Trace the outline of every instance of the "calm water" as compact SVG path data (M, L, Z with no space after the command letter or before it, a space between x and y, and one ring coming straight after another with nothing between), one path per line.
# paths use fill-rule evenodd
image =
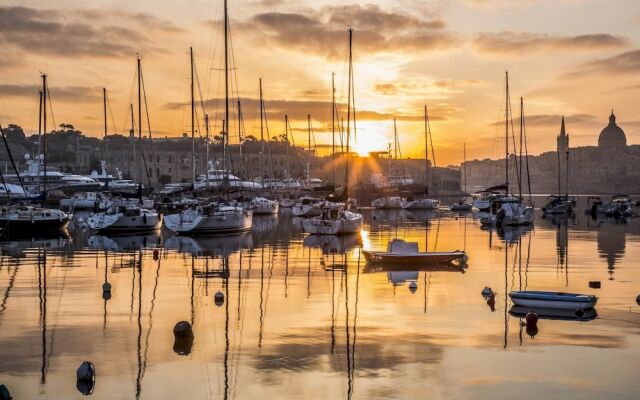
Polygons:
M640 389L640 309L635 300L640 291L640 221L596 221L581 215L567 221L538 218L534 228L493 232L480 229L478 217L448 213L368 212L361 238L306 238L298 221L288 215L272 218L255 218L256 230L248 235L219 238L178 238L163 234L129 237L108 237L77 233L73 238L3 243L0 265L0 381L9 387L15 399L47 398L58 399L83 398L76 388L75 371L84 359L94 362L98 374L93 398L108 399L299 399L303 398L404 399L513 399L632 399ZM516 289L576 291L598 294L597 318L590 320L541 319L533 339L510 312L511 304L505 293ZM418 271L389 271L367 268L359 248L383 249L394 236L416 241L432 250L466 249L470 257L468 269L446 268ZM193 323L195 338L187 356L175 353L172 327L182 319ZM486 285L498 292L492 307L479 294ZM103 300L101 286L106 279L113 287L111 299ZM224 304L218 307L213 300L217 290L227 294ZM602 281L602 289L589 289L588 281ZM409 282L418 283L415 292L409 289Z

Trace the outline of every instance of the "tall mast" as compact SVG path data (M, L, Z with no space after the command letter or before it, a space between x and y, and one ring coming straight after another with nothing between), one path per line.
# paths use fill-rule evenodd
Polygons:
M43 73L42 78L42 83L43 85L42 92L43 128L42 143L43 165L44 171L43 191L46 193L46 189L47 185L47 166L46 143L47 119L47 75ZM38 160L38 166L40 161ZM45 199L46 195L45 193Z
M228 47L228 25L229 27L228 17L227 0L224 0L224 60L225 68L224 66L225 78L225 125L223 125L222 139L223 141L223 169L225 172L225 177L228 178L228 174L226 166L226 149L228 137L229 117L229 84Z
M259 78L259 101L260 123L260 133L261 149L260 153L261 159L260 157L261 169L261 178L263 181L265 177L264 154L264 141L263 120L263 116L264 108L262 86L262 78Z
M195 151L195 107L194 84L194 66L193 49L194 48L190 47L190 76L191 80L190 84L191 106L191 125L192 147L192 184L195 191L196 172Z
M467 186L466 167L466 142L464 142L463 145L463 169L464 189L464 193L466 197L467 191Z
M38 132L38 158L37 162L38 168L38 190L42 190L42 185L41 178L39 172L39 156L42 150L42 122L43 100L43 92L41 89L39 92L39 109ZM17 176L19 177L19 173L16 169Z
M428 153L429 155L428 146L428 131L427 108L427 104L424 107L424 128L425 150L425 194L428 194L429 181L428 177L429 165L429 160Z
M522 198L522 158L523 136L523 128L524 112L523 99L524 98L520 97L520 131L519 158L518 163L519 167L517 170L518 175L519 197Z
M137 77L138 83L137 81L138 91L138 134L139 146L142 147L142 120L141 115L142 111L142 107L141 76L141 60L139 54L137 56ZM139 160L138 163L139 163L137 173L139 173L139 180L142 181L143 177L142 171L141 169L143 165L143 160ZM141 154L142 157L142 151Z
M288 116L286 113L284 117L285 133L286 148L287 172L285 178L288 178L291 171L290 170L290 158L289 151L290 147L289 144L288 123Z
M309 113L307 117L308 121L308 151L307 172L307 185L310 186L310 175L311 155L311 122L310 115Z
M509 131L508 127L509 115L509 92L508 71L505 71L505 80L506 84L505 97L505 176L506 192L508 195L509 187L509 159L508 161L509 153Z
M352 52L352 48L353 30L351 27L348 29L349 35L349 56L348 79L348 96L347 119L346 148L345 175L345 198L348 199L349 179L349 164L350 142L350 127L351 113L352 99L354 95L352 90L353 84L353 73ZM354 111L354 128L355 126L355 109Z
M243 119L240 98L237 99L238 119L238 133L239 147L240 171L240 175L244 180L245 175L245 171L242 153L242 148L244 140L242 129L242 123Z
M568 189L569 181L569 151L568 142L567 140L566 157L566 162L565 181L565 193L567 201L568 201Z
M106 88L103 88L103 103L104 123L104 135L105 149L105 153L107 153L108 149L108 145L107 138L108 134L107 129L107 92Z
M206 156L205 174L206 184L206 189L209 189L209 159L210 157L209 152L210 148L209 127L209 115L205 113L204 117L205 129L205 134L206 148L205 146Z
M130 107L130 121L131 125L130 132L130 140L132 144L132 163L136 163L137 164L136 157L136 146L135 133L134 110L134 106L131 102ZM131 176L135 182L135 177L133 173L132 172ZM134 165L134 172L136 172L137 165L135 167Z
M336 73L332 72L332 127L332 159L335 160L335 149L336 151L335 144L335 106L336 108L335 99L335 74ZM336 184L335 173L335 164L332 169L333 173L333 181L334 185Z

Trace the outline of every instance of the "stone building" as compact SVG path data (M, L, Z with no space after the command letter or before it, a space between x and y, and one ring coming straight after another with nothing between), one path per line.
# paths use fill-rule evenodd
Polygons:
M626 136L622 128L617 125L613 111L609 118L609 123L600 133L597 146L569 147L569 135L566 130L564 118L561 122L560 132L557 138L557 151L543 153L537 156L530 156L522 162L520 181L516 168L520 169L515 155L509 156L509 179L510 191L515 193L519 192L519 182L522 182L523 193L528 192L527 171L527 163L529 173L532 193L539 194L563 193L568 192L572 194L614 194L619 193L640 194L640 145L627 145ZM468 185L468 191L473 192L488 187L505 183L505 159L495 160L485 159L466 162Z

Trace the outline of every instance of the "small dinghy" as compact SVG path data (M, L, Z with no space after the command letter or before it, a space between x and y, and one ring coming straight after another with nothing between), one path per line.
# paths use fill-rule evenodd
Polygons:
M366 261L370 263L413 265L438 264L442 264L458 262L460 264L466 264L468 257L465 252L458 250L446 252L420 252L418 246L418 242L406 242L400 239L393 239L388 245L387 251L373 251L363 250Z
M509 295L514 304L518 306L529 307L535 307L577 310L585 310L594 308L597 302L598 298L592 295L557 292L535 291L512 291Z

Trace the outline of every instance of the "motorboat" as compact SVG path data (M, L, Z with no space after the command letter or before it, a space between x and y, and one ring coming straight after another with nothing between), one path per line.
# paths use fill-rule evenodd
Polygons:
M168 229L177 234L217 234L249 231L252 227L253 214L251 210L246 210L242 207L224 204L213 203L206 205L201 205L194 207L189 207L177 213L164 216L164 224Z
M519 197L511 195L502 195L495 198L491 205L489 215L481 219L481 224L487 226L519 226L532 224L534 219L534 211L533 207L522 203Z
M208 170L206 174L199 175L194 183L194 189L197 190L206 190L205 189L220 190L224 189L224 186L228 184L228 190L233 191L245 190L252 191L262 190L263 186L259 183L250 181L243 181L228 170L220 168L216 165L210 162Z
M359 233L362 228L363 218L362 214L356 213L346 210L342 207L339 208L332 207L328 208L323 208L320 216L315 217L303 220L303 229L310 234L323 235L331 235L352 234Z
M449 206L450 211L471 211L473 208L473 204L467 202L463 200L461 200Z
M66 227L70 220L70 216L66 213L60 210L30 206L20 206L6 207L0 208L0 226L3 235L22 235L29 234L36 235L44 232L61 231Z
M490 210L492 202L494 201L498 194L498 193L491 191L481 191L473 195L473 206L480 211L486 212Z
M98 192L75 192L71 197L62 199L60 201L60 206L65 207L69 209L93 209L98 207L99 203L103 200L102 195Z
M511 291L509 296L514 304L518 306L539 308L537 307L574 310L582 310L593 309L597 302L598 298L593 295L543 291Z
M250 208L253 212L253 215L269 215L278 214L279 204L277 200L270 200L266 198L262 197L256 197L251 200L250 204Z
M161 224L161 218L156 211L134 206L127 206L121 205L109 207L106 211L94 214L86 220L88 225L92 230L100 232L134 232L157 230Z
M575 206L575 200L565 195L552 195L547 197L547 203L542 209L544 215L554 215L571 214Z
M28 195L23 188L19 185L8 183L0 183L0 198L5 199L19 199L27 197Z
M36 192L40 190L45 186L47 190L56 189L61 189L73 191L91 191L99 189L102 185L91 178L80 175L66 174L59 171L51 167L44 168L44 156L40 155L32 159L29 154L25 154L25 158L27 169L18 174L5 174L6 182L15 184L21 181L27 191Z
M301 217L306 218L318 216L322 213L322 204L325 202L321 199L309 196L302 196L294 205L292 211L293 215L297 217Z
M378 209L403 209L403 204L407 200L398 196L384 196L386 197L381 197L373 200L371 204L372 207Z
M455 263L466 264L468 257L464 251L459 250L443 252L419 252L418 242L406 242L401 239L394 239L388 243L387 251L379 251L363 250L366 261L373 264L381 263L382 264L396 264L403 265Z
M440 205L440 201L435 199L425 198L420 198L416 199L411 197L401 199L401 208L409 210L430 210L437 209Z
M636 206L636 202L632 200L628 195L620 194L612 197L612 200L608 203L603 205L604 211L605 216L622 217L628 217L634 215L634 206Z
M576 310L572 309L539 307L529 307L514 305L509 310L510 315L520 318L525 318L528 313L535 312L540 319L553 320L587 322L596 319L598 315L595 308L587 309L580 309Z

